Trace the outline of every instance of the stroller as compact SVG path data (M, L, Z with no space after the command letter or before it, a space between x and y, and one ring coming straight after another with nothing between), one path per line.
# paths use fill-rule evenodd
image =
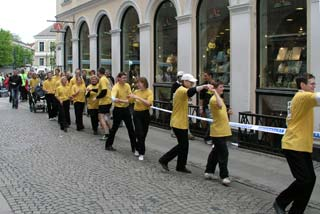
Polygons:
M30 111L35 113L39 110L41 110L43 112L47 112L47 105L45 97L45 94L41 86L36 86L33 94L29 90L29 99Z

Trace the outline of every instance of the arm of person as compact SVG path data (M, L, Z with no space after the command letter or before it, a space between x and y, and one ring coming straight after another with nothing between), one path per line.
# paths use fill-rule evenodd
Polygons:
M218 108L221 109L223 105L223 101L219 94L214 90L216 89L212 89L212 90L214 93L214 95L216 98Z
M107 93L107 89L102 90L97 96L96 99L100 99L104 97L105 97L105 96Z
M198 86L188 89L187 93L188 97L191 97L198 92L202 91L204 89L212 89L212 85L207 84L205 85Z
M129 98L133 99L138 100L144 104L142 105L146 105L144 106L150 107L152 104L153 103L148 100L150 99L147 100L140 97L134 94L130 94L129 97Z

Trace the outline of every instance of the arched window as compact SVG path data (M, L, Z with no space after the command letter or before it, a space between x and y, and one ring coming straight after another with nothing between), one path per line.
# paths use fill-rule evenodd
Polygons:
M156 13L154 23L155 29L154 33L155 41L154 53L155 71L154 79L155 83L155 98L158 100L168 101L171 99L170 94L170 89L172 82L176 82L177 68L177 24L176 15L177 17L176 9L174 5L171 1L167 0L160 4Z
M129 7L124 14L122 21L121 28L121 37L122 43L121 47L122 51L122 68L121 66L122 71L127 72L128 76L128 81L131 86L133 86L136 77L140 76L140 40L138 24L139 24L139 20L138 15L136 11L133 7Z
M82 69L89 69L90 67L90 58L89 39L89 31L88 26L86 22L83 22L80 28L79 35L79 68Z
M110 72L112 67L111 52L111 36L110 32L111 28L110 22L107 16L103 16L100 21L98 27L98 33L97 31L98 37L97 42L98 58L98 67L103 67L110 70Z
M219 80L224 82L228 86L230 82L230 18L228 6L228 0L201 0L198 5L197 18L197 25L198 47L198 70L201 81L202 79L202 75L204 71L209 71L213 74L213 78L215 81Z
M64 69L67 71L71 72L73 71L72 64L72 34L70 29L69 26L66 30L64 37Z

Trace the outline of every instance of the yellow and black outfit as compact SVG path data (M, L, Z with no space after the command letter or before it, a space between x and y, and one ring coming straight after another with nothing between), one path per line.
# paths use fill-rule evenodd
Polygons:
M34 107L34 105L32 104L36 103L37 99L37 97L35 93L35 89L38 85L39 87L40 79L38 78L32 78L30 81L29 86L30 90L29 91L29 101L30 111L32 111Z
M92 128L95 135L97 134L98 126L98 122L99 122L98 118L99 100L96 99L98 92L99 85L98 84L94 85L90 84L91 85L88 85L87 89L91 90L86 94L87 100L88 114L90 115Z
M56 82L52 79L48 79L43 82L43 90L44 90L46 94L45 95L47 103L47 107L48 111L49 119L51 119L57 116L58 110L58 105L55 97L56 85L55 87Z
M59 108L58 122L60 125L61 130L65 130L66 132L66 128L71 124L70 115L70 99L69 101L70 93L70 88L69 86L65 86L61 85L56 89L55 96L59 105L58 104Z
M219 164L220 174L220 178L223 179L229 177L228 166L227 168L228 162L228 156L229 154L226 140L228 136L232 135L231 129L229 125L229 122L227 110L225 103L221 99L222 103L222 107L219 107L217 103L217 95L213 95L209 102L209 106L211 113L212 117L214 118L213 122L210 127L210 135L212 139L212 142L214 145L208 157L206 168L205 172L214 174L217 164Z
M177 138L178 144L160 158L159 161L161 164L167 166L167 164L177 156L178 156L176 170L181 172L190 173L190 172L186 167L188 152L189 145L188 132L189 125L188 114L188 99L194 95L197 92L195 87L189 89L181 85L176 91L173 98L173 108L170 123L171 128L172 127L173 131Z
M119 103L115 102L114 104L113 115L113 124L108 138L106 142L106 150L114 150L112 146L113 144L115 135L117 131L122 120L124 121L129 135L131 146L132 152L135 152L136 144L136 140L132 122L131 115L129 107L129 103ZM116 83L113 87L111 93L112 100L113 99L117 99L128 100L128 95L131 94L131 89L129 84L128 83L122 84Z
M134 120L135 129L135 133L137 140L136 148L140 155L144 155L145 153L145 141L148 131L148 129L150 121L150 112L149 114L150 106L145 105L140 101L141 100L135 99L134 103L133 122ZM152 104L153 102L153 93L150 89L146 89L144 90L137 90L133 93L137 96L147 101Z
M112 88L110 83L108 79L104 74L99 80L98 94L96 98L97 99L99 100L99 113L104 114L110 113L110 109L112 105L111 92Z
M293 176L296 180L276 198L277 205L284 210L292 202L292 207L290 208L289 213L303 213L308 203L312 193L316 179L312 160L313 142L313 135L314 113L313 108L319 105L320 94L310 92L300 91L296 93L291 102L288 103L287 129L282 139L282 146L283 152L286 158Z
M76 127L77 131L83 130L84 129L83 120L83 114L85 103L85 97L86 89L85 84L82 83L81 85L76 84L72 86L71 91L71 93L74 105L75 116L76 120Z

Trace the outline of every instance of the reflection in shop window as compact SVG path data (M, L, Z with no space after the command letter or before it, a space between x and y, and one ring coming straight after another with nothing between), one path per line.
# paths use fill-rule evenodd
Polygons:
M89 69L90 67L90 54L89 43L89 30L87 25L85 22L81 25L80 30L79 44L80 60L80 69Z
M103 67L111 71L112 60L111 59L111 32L110 34L111 27L110 22L107 16L103 16L103 17L100 21L98 29L98 67Z
M295 77L299 74L306 72L307 53L306 46L307 37L306 20L306 0L271 0L260 0L260 76L260 88L283 88L296 89Z
M199 2L198 17L198 48L199 76L201 80L204 71L211 71L213 74L213 79L222 81L226 85L230 85L230 21L228 5L228 0L221 0L217 1L207 0L203 0Z
M65 71L73 72L72 64L72 36L70 28L67 28L65 35L64 42L64 61Z

